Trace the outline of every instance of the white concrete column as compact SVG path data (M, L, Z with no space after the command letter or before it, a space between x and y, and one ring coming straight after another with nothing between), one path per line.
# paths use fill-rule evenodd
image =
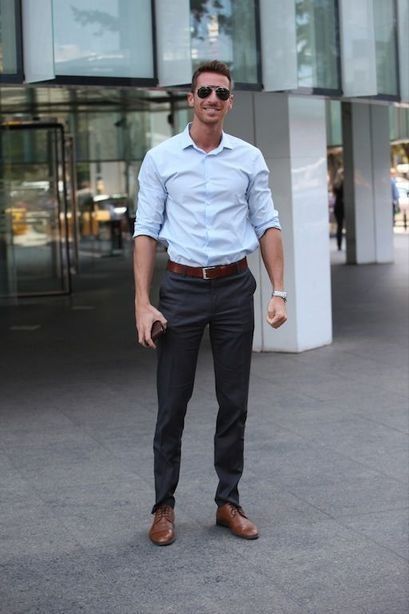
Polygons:
M392 202L390 181L389 136L389 118L387 106L363 103L350 103L342 102L343 143L344 149L344 189L347 262L353 264L393 262L393 237Z
M250 263L258 283L258 288L255 299L256 313L254 350L298 352L328 344L332 341L327 182L325 109L325 101L310 97L297 97L284 94L240 92L236 94L234 109L226 122L226 131L253 143L261 149L270 170L270 184L275 205L279 212L283 228L286 288L289 294L288 307L289 320L287 324L275 332L265 321L266 309L271 293L271 284L264 269L259 251L251 257Z

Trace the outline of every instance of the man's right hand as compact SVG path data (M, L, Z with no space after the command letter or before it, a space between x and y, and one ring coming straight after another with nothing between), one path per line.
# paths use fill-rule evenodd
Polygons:
M152 325L154 321L159 320L166 329L167 321L163 315L163 314L150 304L139 308L137 304L135 309L136 317L136 321L138 336L138 341L143 347L155 349L156 347L155 343L152 341L151 334Z

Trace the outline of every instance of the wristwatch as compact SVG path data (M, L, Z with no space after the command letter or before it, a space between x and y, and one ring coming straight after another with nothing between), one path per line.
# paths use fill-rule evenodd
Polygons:
M271 296L274 297L278 297L282 298L285 303L287 300L287 292L285 291L274 290Z

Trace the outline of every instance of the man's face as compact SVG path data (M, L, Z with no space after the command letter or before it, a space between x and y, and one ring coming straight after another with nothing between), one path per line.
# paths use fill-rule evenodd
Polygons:
M213 125L218 123L222 124L225 116L232 108L233 98L232 94L226 101L220 99L215 92L215 88L221 87L222 88L230 89L230 83L226 76L211 72L206 72L199 75L196 84L195 91L188 94L188 103L194 110L195 117L201 122L208 125ZM205 86L209 86L213 88L209 96L205 98L200 98L197 93L198 89Z

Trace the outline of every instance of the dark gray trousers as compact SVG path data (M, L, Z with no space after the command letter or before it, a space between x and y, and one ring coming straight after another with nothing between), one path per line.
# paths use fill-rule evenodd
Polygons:
M154 466L156 499L153 511L161 504L166 503L173 507L175 503L174 494L179 480L182 436L187 405L192 395L198 354L203 332L208 324L214 364L216 395L219 406L214 441L214 462L219 481L215 498L217 505L229 502L239 505L238 483L243 471L244 434L246 420L254 321L253 295L257 285L250 269L231 276L214 280L197 279L166 271L161 285L159 308L168 321L167 332L158 343L157 391L158 395L158 413L154 441Z

